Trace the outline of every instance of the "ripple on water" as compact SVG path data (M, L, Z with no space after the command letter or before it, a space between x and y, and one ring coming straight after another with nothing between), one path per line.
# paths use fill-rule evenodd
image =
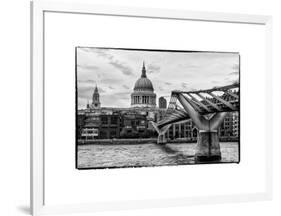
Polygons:
M78 146L78 168L93 168L122 167L154 166L173 165L195 164L194 156L196 144L194 143L184 144L172 144L160 145L154 144L110 145L84 145ZM221 162L238 162L239 153L238 150L238 143L234 142L230 143L221 143L221 148L222 158Z

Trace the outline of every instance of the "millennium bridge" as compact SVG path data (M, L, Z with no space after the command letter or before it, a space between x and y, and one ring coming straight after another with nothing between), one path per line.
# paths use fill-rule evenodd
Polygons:
M221 154L219 140L218 129L228 112L240 111L240 98L239 83L231 85L204 90L192 91L172 91L169 104L162 119L158 123L151 122L158 134L158 144L165 144L167 141L165 134L171 125L175 123L191 119L198 129L197 143L195 155L195 160L199 162L221 160Z

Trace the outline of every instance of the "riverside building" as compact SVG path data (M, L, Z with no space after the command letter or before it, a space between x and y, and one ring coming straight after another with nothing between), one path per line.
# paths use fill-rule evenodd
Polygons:
M160 97L158 107L156 105L156 95L154 92L153 84L146 74L146 70L145 63L143 63L141 74L141 76L135 83L131 97L131 106L126 108L106 107L102 107L100 100L100 96L97 84L93 90L91 103L87 104L86 109L78 110L77 113L77 119L76 132L78 140L114 139L125 138L157 138L157 134L150 123L150 120L156 122L164 118L167 106L167 102L164 97ZM196 141L198 130L195 125L191 120L189 120L178 123L172 124L166 133L167 140L175 140L183 139L189 141ZM239 121L238 112L228 114L219 130L220 137L225 140L238 138L239 130Z

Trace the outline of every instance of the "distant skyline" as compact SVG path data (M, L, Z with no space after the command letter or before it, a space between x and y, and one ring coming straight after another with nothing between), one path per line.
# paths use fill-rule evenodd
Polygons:
M87 102L91 103L92 95L97 84L100 95L101 106L106 107L130 107L131 100L130 95L133 91L134 84L141 75L143 60L146 64L147 76L153 83L154 91L157 95L157 105L159 97L164 96L168 102L172 90L183 90L187 91L191 90L208 89L217 86L222 86L231 84L239 80L239 53L207 52L169 52L130 50L79 47L77 50L77 76L78 98L78 108L82 108L86 106Z

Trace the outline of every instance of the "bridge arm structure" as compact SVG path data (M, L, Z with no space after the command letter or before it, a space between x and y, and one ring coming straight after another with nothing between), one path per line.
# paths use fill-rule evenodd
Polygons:
M163 119L156 123L152 122L153 126L158 133L158 144L164 144L167 142L165 135L171 124L190 119L192 120L198 129L197 143L195 157L196 161L215 161L221 159L221 153L220 149L218 129L222 123L228 112L238 111L240 106L239 95L239 84L234 84L232 85L226 86L205 90L191 91L187 92L181 91L172 91L170 103ZM182 107L181 109L177 104L177 100ZM220 92L222 94L216 94L216 92Z

